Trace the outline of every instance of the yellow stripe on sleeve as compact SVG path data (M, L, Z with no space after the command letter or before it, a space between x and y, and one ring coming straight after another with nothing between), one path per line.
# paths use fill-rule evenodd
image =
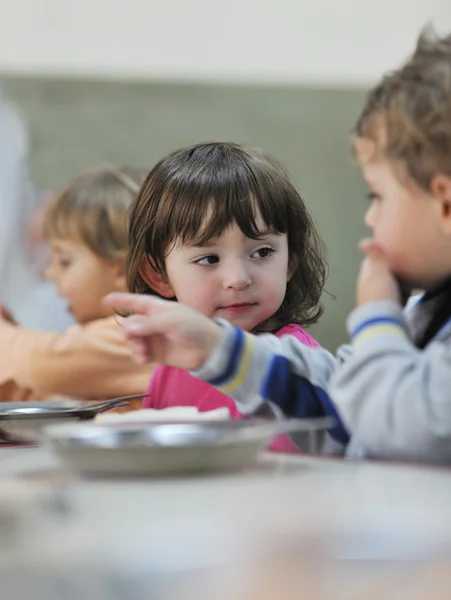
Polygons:
M354 338L353 342L353 346L356 347L360 346L368 341L378 337L389 335L389 336L393 336L406 338L408 337L406 331L402 328L394 324L382 324L380 325L372 326L367 328L363 330Z
M223 393L227 395L231 393L243 383L247 375L251 361L254 345L253 335L245 333L244 336L244 349L243 356L236 374L231 381L227 384L218 388Z

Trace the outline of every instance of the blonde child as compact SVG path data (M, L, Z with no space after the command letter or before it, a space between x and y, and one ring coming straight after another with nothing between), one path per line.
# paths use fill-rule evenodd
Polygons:
M78 323L63 334L28 329L0 317L0 399L4 401L22 399L42 399L54 395L69 395L85 399L104 398L145 392L150 369L133 364L128 346L124 343L120 318L102 303L102 298L109 292L125 290L125 259L128 248L128 209L145 176L144 170L125 167L121 168L105 165L86 172L76 178L48 208L44 220L44 234L51 248L51 260L45 275L56 283L59 293L68 303L70 312Z
M309 349L291 337L280 339L270 336L256 338L223 321L219 323L206 319L190 309L142 297L112 296L110 304L137 312L126 325L125 330L139 363L150 359L195 370L194 375L228 389L243 412L252 413L266 400L281 406L286 415L334 414L338 424L330 434L346 448L349 456L451 463L451 366L451 35L441 40L423 33L412 58L399 70L389 75L370 93L356 127L353 143L357 158L370 190L370 205L365 220L374 237L361 243L365 254L357 284L357 307L347 320L352 345L340 349L336 358L322 349ZM403 306L410 289L426 290L418 304L404 312ZM304 392L306 382L317 390L316 406Z
M184 303L209 317L221 317L236 326L257 333L269 332L278 337L290 336L313 348L319 345L302 327L315 323L321 312L319 303L324 284L325 268L317 232L303 201L281 166L261 152L238 144L213 142L200 144L174 152L163 159L152 169L134 203L130 219L130 252L127 271L129 290L136 292L155 294ZM241 416L233 400L227 396L227 388L221 392L183 370L160 365L151 379L149 390L150 396L142 406L160 409L172 406L196 406L200 412L227 407L234 419ZM285 438L277 443L277 449L291 451L294 446Z

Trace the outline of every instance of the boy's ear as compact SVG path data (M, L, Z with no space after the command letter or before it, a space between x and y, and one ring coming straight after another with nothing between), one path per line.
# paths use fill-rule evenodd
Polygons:
M451 177L443 174L435 175L431 182L431 193L439 203L440 217L445 233L451 235Z
M115 260L112 264L114 280L114 286L116 291L122 292L127 290L126 277L126 259L124 258Z
M140 263L138 271L141 276L151 289L164 298L173 298L175 295L173 289L166 276L163 275L158 272L152 263L150 258L144 256Z

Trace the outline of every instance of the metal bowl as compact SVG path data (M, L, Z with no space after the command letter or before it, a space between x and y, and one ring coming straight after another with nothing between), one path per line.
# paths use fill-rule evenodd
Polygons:
M0 404L0 440L11 442L39 442L40 431L45 427L55 423L91 419L100 412L120 406L127 405L129 399L142 396L130 396L100 401L85 401L67 398L49 401L31 402L11 402Z
M77 417L67 411L81 407L84 403L77 400L65 399L60 400L33 402L10 402L0 405L0 438L5 441L20 442L37 442L40 430L44 427L62 420L62 419L77 420Z
M245 468L254 462L259 454L267 447L274 436L287 430L287 421L246 420L183 422L127 423L95 423L61 424L46 428L43 433L45 440L65 465L79 473L90 475L148 475L199 472L216 472ZM326 419L296 421L296 430L313 431L323 430L330 425L330 420Z

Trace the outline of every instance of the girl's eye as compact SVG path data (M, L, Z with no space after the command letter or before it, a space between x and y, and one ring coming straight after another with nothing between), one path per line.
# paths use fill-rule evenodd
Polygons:
M211 265L215 264L219 262L219 257L215 255L209 255L204 257L203 257L195 261L197 265Z
M65 268L69 267L71 263L72 262L68 259L64 258L60 258L58 262L59 266Z
M270 247L262 247L254 252L251 256L253 258L266 258L270 256L270 255L274 253L274 249Z

